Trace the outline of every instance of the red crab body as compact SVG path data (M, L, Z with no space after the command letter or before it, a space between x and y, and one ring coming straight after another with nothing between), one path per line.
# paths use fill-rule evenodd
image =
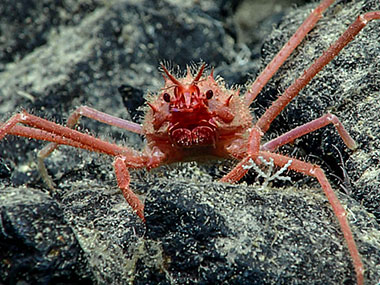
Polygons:
M168 72L166 68L162 67L166 74L164 87L158 95L150 99L148 104L150 108L146 112L143 128L150 149L158 149L163 152L166 158L165 163L178 161L198 159L205 156L228 157L231 153L231 148L236 149L234 157L243 155L247 141L249 129L252 125L252 117L247 106L242 103L238 90L228 90L222 80L215 80L212 73L204 78L202 78L205 65L203 65L196 76L192 75L189 67L185 77L177 79Z

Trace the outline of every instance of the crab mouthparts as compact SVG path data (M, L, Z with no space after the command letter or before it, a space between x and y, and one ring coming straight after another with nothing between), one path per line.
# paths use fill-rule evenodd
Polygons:
M184 148L188 148L198 146L215 146L216 141L216 137L215 132L211 127L207 126L198 126L191 130L186 128L180 128L176 129L171 132L171 137L174 144L178 147Z

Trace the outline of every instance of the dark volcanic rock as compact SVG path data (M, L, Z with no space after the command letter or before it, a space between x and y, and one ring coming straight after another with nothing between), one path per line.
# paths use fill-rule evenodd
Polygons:
M15 284L21 282L28 284L46 284L74 282L91 282L91 273L86 267L86 262L79 244L71 228L64 219L62 211L56 201L46 194L34 189L9 187L5 190L2 186L0 200L0 243L1 247L0 254L0 279L7 284Z

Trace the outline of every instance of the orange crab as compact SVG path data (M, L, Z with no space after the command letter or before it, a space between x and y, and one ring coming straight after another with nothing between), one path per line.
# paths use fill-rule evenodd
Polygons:
M325 0L314 10L272 61L264 70L242 97L237 90L228 90L221 80L215 80L213 73L204 76L205 63L194 76L189 67L185 77L176 78L163 66L165 85L159 93L148 100L148 108L142 125L120 119L85 106L80 107L70 115L65 127L32 115L24 111L13 116L6 122L0 124L0 140L6 135L16 135L52 142L39 152L38 157L40 169L43 177L50 183L42 161L60 144L66 145L107 154L115 157L114 167L118 185L127 201L139 217L144 221L144 205L129 187L130 181L129 169L145 168L150 169L168 163L186 160L194 160L198 157L208 155L219 158L234 158L241 161L220 181L229 182L237 182L247 173L250 163L262 164L263 159L272 161L275 165L293 170L317 178L325 193L339 222L354 264L358 284L363 284L363 265L349 225L346 218L346 213L336 196L323 171L318 166L273 152L278 148L306 134L330 124L334 125L345 143L351 149L356 149L356 144L335 115L328 114L292 130L268 142L261 144L261 138L269 128L272 122L285 107L299 92L345 45L351 41L370 20L380 19L380 11L370 12L360 16L333 45L304 72L266 111L257 122L253 123L249 107L263 87L317 22L325 9L332 4L333 0ZM106 142L73 129L82 115L145 136L147 141L147 147L141 152L125 147Z

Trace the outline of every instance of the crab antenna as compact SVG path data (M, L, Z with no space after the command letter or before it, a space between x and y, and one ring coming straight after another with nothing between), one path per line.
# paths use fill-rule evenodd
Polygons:
M170 74L168 70L167 70L163 64L161 64L161 66L164 71L169 78L174 84L178 86L182 86L182 83L177 80L174 76Z
M207 64L203 63L198 73L194 79L193 80L191 84L196 84L198 82L202 75L206 65Z
M192 75L191 74L191 70L189 65L186 66L187 71L187 75L186 76Z
M214 77L214 67L212 67L210 75L213 79Z

